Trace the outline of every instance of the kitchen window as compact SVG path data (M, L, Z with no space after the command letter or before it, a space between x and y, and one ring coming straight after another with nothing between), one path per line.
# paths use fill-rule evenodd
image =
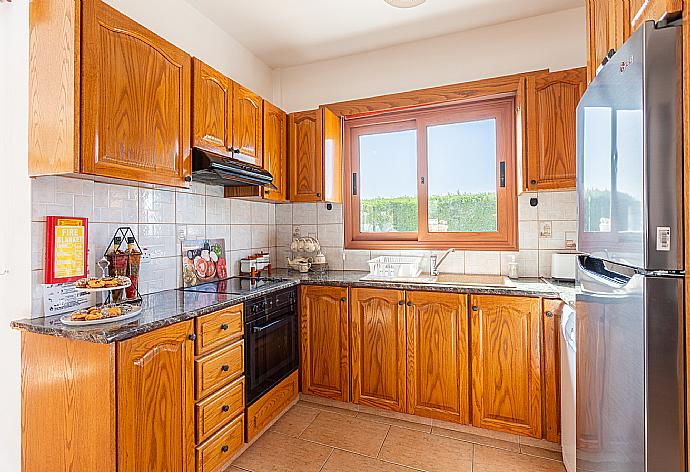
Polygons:
M346 248L358 249L448 248L508 250L517 248L517 198L515 190L516 139L514 98L510 97L420 109L414 109L346 120L344 141L346 166L345 217Z

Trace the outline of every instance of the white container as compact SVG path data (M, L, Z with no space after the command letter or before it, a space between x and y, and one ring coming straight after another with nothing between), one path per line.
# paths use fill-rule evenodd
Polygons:
M416 277L420 275L421 271L421 267L422 257L414 256L381 256L368 261L370 274L379 277Z
M576 264L578 253L552 253L551 270L551 278L562 280L575 280L576 276Z

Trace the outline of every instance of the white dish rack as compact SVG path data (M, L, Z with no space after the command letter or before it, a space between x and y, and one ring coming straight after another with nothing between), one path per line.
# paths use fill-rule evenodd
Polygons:
M370 274L377 277L417 277L422 273L421 265L423 258L420 256L380 256L368 261Z

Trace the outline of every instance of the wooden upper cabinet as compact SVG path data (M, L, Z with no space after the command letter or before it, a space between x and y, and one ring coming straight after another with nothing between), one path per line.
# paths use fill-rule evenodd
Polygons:
M233 149L236 154L240 154L246 158L252 160L255 165L262 166L263 124L263 99L258 95L246 88L234 82L233 95Z
M351 292L351 347L352 383L352 401L356 403L401 412L405 411L406 371L405 302L405 291L383 289L353 288Z
M408 292L407 296L408 306L406 315L407 331L407 413L465 424L469 422L469 373L467 295L461 294L426 292Z
M117 433L118 457L118 471L162 470L184 472L192 472L195 466L194 449L194 343L188 339L193 332L193 321L189 320L143 334L117 344L117 400L118 424Z
M233 82L227 77L194 57L193 62L192 127L193 137L193 146L209 150L224 155L232 155L232 128Z
M263 118L263 166L273 177L273 183L277 188L277 190L269 189L264 189L264 198L269 200L282 201L287 201L287 116L285 112L267 101L264 101Z
M527 160L525 176L526 183L525 188L532 190L563 189L575 188L576 182L576 113L577 105L586 87L586 68L579 68L540 75L535 75L527 77Z
M542 427L541 322L541 299L509 296L473 295L471 299L471 347L472 369L472 422L474 426L537 437L541 437Z
M587 0L586 4L587 24L587 69L588 81L590 81L595 77L597 69L607 54L610 49L615 49L616 45L616 27L615 12L616 0Z
M82 58L81 173L159 184L185 186L185 176L191 175L190 134L191 56L99 0L82 2Z
M302 392L343 401L349 401L349 344L347 288L323 286L300 286L301 366Z
M342 125L340 117L325 107L315 110L292 113L289 117L289 160L290 182L290 201L299 202L318 202L325 201L337 203L342 202Z
M321 187L322 177L321 153L320 144L317 144L317 120L318 110L293 113L289 115L289 162L290 182L289 186L290 196L290 201L297 202L319 201L322 191Z
M648 20L658 21L666 18L670 15L679 15L683 9L683 0L629 0L631 5L630 10L631 31L635 31L641 24Z

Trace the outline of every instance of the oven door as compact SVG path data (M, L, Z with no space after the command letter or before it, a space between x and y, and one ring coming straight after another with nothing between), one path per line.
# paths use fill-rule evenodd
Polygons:
M247 385L246 402L247 406L251 404L297 369L299 365L298 344L298 325L297 312L293 304L280 310L247 323L245 335L247 344L246 349L246 375Z

